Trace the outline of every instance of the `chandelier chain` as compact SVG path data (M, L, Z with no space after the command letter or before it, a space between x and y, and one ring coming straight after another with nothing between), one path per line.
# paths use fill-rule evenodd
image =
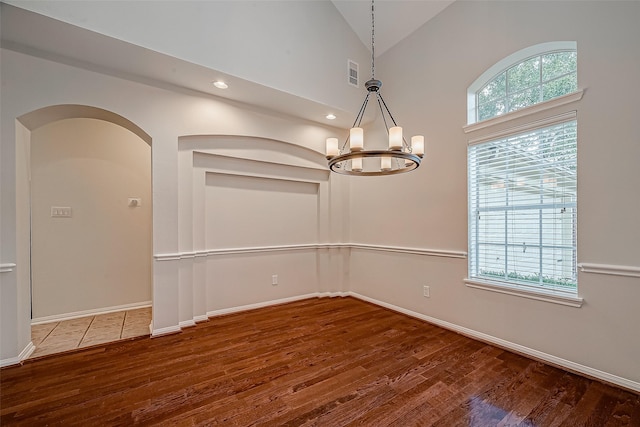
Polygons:
M372 62L372 80L375 79L375 27L374 6L374 0L372 0L371 5L371 15L372 25L371 40Z

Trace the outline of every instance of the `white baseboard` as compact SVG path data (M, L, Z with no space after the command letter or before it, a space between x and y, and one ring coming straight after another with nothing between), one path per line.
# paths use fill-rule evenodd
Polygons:
M165 335L177 333L181 332L181 327L177 325L156 329L152 329L152 327L150 324L151 336L153 338L154 338Z
M345 297L350 296L350 292L322 292L316 294L316 297L321 298L326 298Z
M179 326L182 330L182 328L192 327L196 325L196 324L195 320L186 320L188 321L183 321L179 322Z
M152 307L152 301L145 301L143 302L133 303L121 305L88 310L41 317L32 319L31 325L35 325L70 320L83 317L106 314L120 311Z
M583 365L514 343L480 332L409 310L390 304L353 292L347 293L353 297L410 316L461 334L477 340L493 344L497 346L550 364L561 368L628 389L636 392L640 392L640 382L634 381L587 366Z
M151 331L151 336L154 337L180 332L183 328L195 326L196 322L206 321L211 317L213 317L240 312L298 301L311 298L334 297L340 297L349 296L349 293L341 292L333 292L320 293L316 292L297 296L268 301L252 304L222 309L210 311L207 312L206 316L198 316L192 320L182 321L178 325L157 329Z
M197 316L194 316L193 320L196 324L197 323L208 321L208 316L206 315L201 315Z
M2 367L20 364L24 360L28 358L35 350L36 348L32 342L29 342L25 348L21 352L18 356L12 358L4 359L0 360L0 367Z
M182 321L176 326L172 326L155 330L152 329L152 325L150 325L151 336L156 337L179 332L184 328L195 326L198 323L207 321L210 317L214 317L234 313L288 303L311 298L340 297L345 297L351 295L347 292L329 292L319 293L314 293L291 297L252 304L211 311L208 311L206 315L196 316L192 320Z
M250 310L260 308L276 305L297 301L311 298L315 298L320 297L321 294L316 292L316 293L307 294L275 300L240 306L223 309L216 310L207 312L207 317L213 317L228 314Z

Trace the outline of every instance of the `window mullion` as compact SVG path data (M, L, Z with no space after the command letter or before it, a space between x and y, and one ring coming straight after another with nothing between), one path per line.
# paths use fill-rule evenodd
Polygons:
M539 239L539 283L542 287L543 283L543 211L541 207L539 211L539 225L538 229ZM541 173L539 179L539 184L540 192L539 197L541 206L544 204L543 186L544 184Z
M505 73L505 112L509 112L510 110L510 104L509 100L510 96L510 82L508 70L506 70Z
M479 163L478 156L474 155L473 159L474 167L470 169L470 188L473 188L475 192L475 205L472 205L472 209L470 213L474 218L469 221L473 221L474 227L473 231L474 235L474 254L472 262L473 262L473 274L478 276L480 263L479 254L479 242L480 236L479 232L480 224L480 185L477 176L480 167Z
M538 102L542 102L544 98L543 93L543 86L542 82L543 76L542 77L543 69L543 62L542 55L540 55L539 58L539 82L538 86L539 90L539 95Z
M508 280L508 247L509 249L508 240L509 233L508 224L508 216L510 201L510 188L509 181L510 183L509 168L509 162L511 156L507 155L506 163L505 184L506 193L505 196L505 204L506 208L504 212L504 268L505 280Z

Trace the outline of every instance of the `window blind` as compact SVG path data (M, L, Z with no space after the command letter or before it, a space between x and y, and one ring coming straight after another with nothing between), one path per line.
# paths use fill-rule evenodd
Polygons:
M577 233L577 122L571 120L468 146L469 229L469 276L473 278L520 286L573 293L577 292L577 257L576 253Z

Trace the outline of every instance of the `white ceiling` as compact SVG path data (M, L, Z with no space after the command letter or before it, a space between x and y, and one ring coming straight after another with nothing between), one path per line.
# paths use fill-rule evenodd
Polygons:
M374 3L375 15L375 56L379 56L416 30L456 0L379 0ZM332 0L332 2L366 47L371 51L371 0Z
M211 70L207 68L115 39L3 3L2 24L2 47L118 77L175 90L197 91L277 111L310 120L328 124L324 118L329 110L338 116L330 125L341 127L350 127L353 113L325 105L219 72L215 75L224 79L235 90L222 92L211 87ZM375 3L376 11L376 57L399 42L453 2L453 0L379 0ZM367 0L332 0L336 7L366 46L370 47L371 27L371 2Z

